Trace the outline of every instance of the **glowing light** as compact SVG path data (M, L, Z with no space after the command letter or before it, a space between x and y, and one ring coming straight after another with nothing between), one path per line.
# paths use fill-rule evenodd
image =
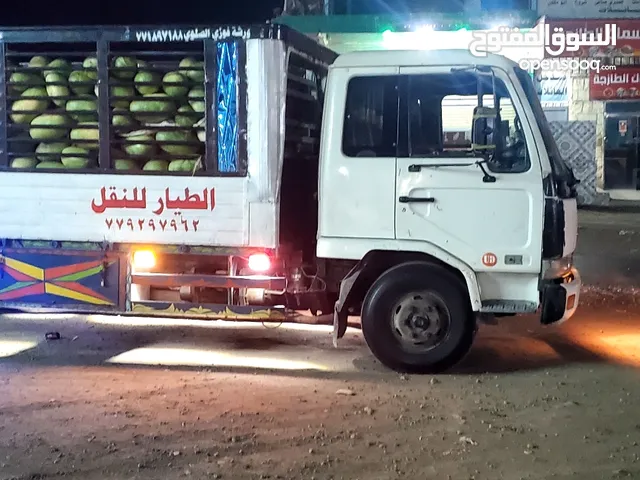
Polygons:
M412 32L389 32L382 35L382 48L389 50L427 50L450 49L468 49L470 42L473 40L471 32L465 28L455 31L436 31L428 26Z
M268 271L271 267L271 261L268 255L261 253L250 255L248 261L248 265L251 270L258 273L263 273Z
M246 352L237 354L224 352L217 352L206 349L184 348L179 346L163 345L134 349L111 358L106 362L113 364L146 365L189 366L231 367L242 368L285 370L309 370L324 371L328 370L325 366L304 361L300 361L287 358L280 358L260 356L254 356Z
M133 268L138 271L145 270L149 270L156 266L156 259L155 255L152 251L148 250L139 250L134 253L133 258Z
M621 333L617 335L608 336L595 334L590 335L586 340L582 339L581 343L596 353L604 357L617 363L633 366L640 366L640 336L636 333Z
M18 354L22 352L33 348L37 346L39 342L31 340L30 341L24 340L2 340L0 343L0 358L5 358L13 356Z
M416 27L416 32L424 34L425 33L433 32L435 29L433 25L422 25L417 28Z

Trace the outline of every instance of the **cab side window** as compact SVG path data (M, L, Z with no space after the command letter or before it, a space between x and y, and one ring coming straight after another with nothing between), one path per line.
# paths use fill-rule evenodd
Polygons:
M368 76L366 77L355 77L351 79L348 85L343 131L342 147L344 155L351 157L395 157L397 152L398 130L398 80L396 76Z
M407 103L408 127L407 131L408 137L408 152L410 157L427 157L441 152L443 148L442 137L442 121L440 109L440 103L441 95L437 87L438 76L432 75L409 75L407 79Z

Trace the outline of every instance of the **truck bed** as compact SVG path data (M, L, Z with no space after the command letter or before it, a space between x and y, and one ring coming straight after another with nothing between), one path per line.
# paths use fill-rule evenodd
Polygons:
M0 146L0 239L69 242L87 242L277 248L280 240L279 198L283 163L288 151L303 152L298 146L312 144L298 125L314 125L305 119L287 119L290 82L312 89L309 73L316 65L325 68L336 55L300 34L280 25L191 27L125 27L33 29L21 28L0 31ZM313 102L315 97L298 89L295 98ZM298 105L288 115L312 110ZM283 137L285 124L297 126ZM302 59L293 71L292 57Z

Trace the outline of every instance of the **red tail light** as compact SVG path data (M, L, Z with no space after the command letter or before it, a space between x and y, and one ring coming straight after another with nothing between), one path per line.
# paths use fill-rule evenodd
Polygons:
M257 273L262 273L266 272L271 269L271 261L268 255L263 253L257 253L249 256L248 263L249 268L253 271Z

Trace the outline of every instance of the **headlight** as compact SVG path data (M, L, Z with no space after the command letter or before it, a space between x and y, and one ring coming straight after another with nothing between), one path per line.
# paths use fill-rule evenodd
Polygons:
M573 266L573 254L563 257L563 258L546 262L546 268L544 274L544 279L553 279L561 277L570 271Z

